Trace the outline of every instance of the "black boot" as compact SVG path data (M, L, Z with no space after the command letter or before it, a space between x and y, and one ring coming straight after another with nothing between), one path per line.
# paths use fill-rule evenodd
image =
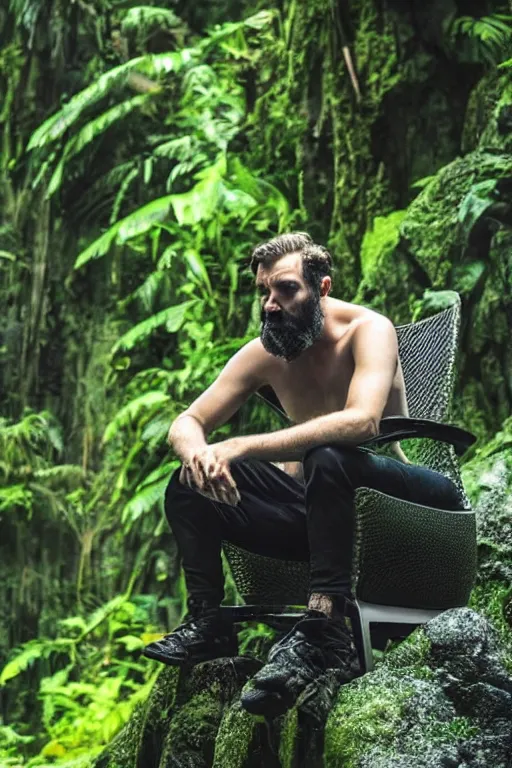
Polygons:
M342 616L327 617L323 612L309 609L291 631L271 648L266 665L253 677L254 689L243 694L241 701L243 707L253 714L272 716L284 713L292 706L306 687L330 670L334 670L339 683L348 682L360 674L358 657L352 636Z
M202 602L196 602L192 599L188 603L189 609L184 622L171 633L145 647L141 652L144 656L172 666L192 665L203 661L230 656L236 656L238 652L237 635L232 622L224 620L218 607Z

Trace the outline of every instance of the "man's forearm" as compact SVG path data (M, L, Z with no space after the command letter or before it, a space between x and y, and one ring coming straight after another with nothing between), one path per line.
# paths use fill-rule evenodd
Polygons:
M378 429L372 420L359 411L348 411L336 412L318 417L304 423L266 434L249 435L236 438L240 445L240 453L242 458L252 458L270 461L302 461L305 452L311 448L328 443L350 444L355 445L377 434Z
M200 423L192 416L185 413L175 419L170 428L167 439L168 444L173 448L175 452L182 461L186 461L191 450L196 450L206 447L207 444L204 431Z

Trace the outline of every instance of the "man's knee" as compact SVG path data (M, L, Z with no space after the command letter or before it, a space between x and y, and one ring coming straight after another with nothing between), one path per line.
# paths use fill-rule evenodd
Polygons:
M346 476L349 480L356 475L366 457L366 453L353 446L347 446L335 444L324 444L310 449L304 454L303 464L305 475L310 476L314 470L318 468L323 472L330 472L339 473Z
M179 505L175 503L176 497L182 492L191 490L189 487L181 483L179 479L182 467L181 463L172 474L166 487L164 495L164 508L167 519L171 518L174 510L178 509Z

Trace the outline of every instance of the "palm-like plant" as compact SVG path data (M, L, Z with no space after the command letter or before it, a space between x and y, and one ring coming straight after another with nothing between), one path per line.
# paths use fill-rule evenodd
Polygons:
M512 53L512 16L505 14L494 14L477 18L469 16L448 19L445 25L446 35L448 46L461 60L466 61L483 63L489 66L496 66Z
M121 316L128 310L137 320L112 348L113 371L109 381L126 380L132 359L150 346L155 335L164 330L174 339L173 359L184 361L172 371L151 365L135 374L136 387L126 382L124 403L107 425L103 440L113 447L130 435L130 449L125 451L111 497L101 516L102 526L121 502L125 504L122 518L128 527L162 497L163 488L175 463L159 454L171 419L185 407L185 402L211 381L227 358L244 342L252 298L247 295L237 304L235 297L243 276L241 269L247 252L239 233L246 231L253 240L270 227L285 228L290 220L289 204L278 189L253 175L229 150L229 143L245 120L245 98L234 67L225 65L228 58L250 61L259 54L252 51L249 37L266 28L273 17L265 11L241 22L218 27L197 46L158 54L142 53L103 73L88 87L74 96L34 132L27 147L32 155L35 186L46 186L46 196L67 198L85 172L93 174L91 188L98 201L101 186L111 202L110 213L94 207L90 209L106 227L104 232L76 256L75 271L102 257L113 258L113 268L120 254L141 256L140 284L119 300ZM133 75L146 77L153 85L142 93L126 97L124 88ZM116 137L133 132L136 152L118 152L115 146ZM95 174L93 166L100 145L102 157L114 160L114 166ZM126 31L142 9L131 9L123 23ZM74 207L87 203L87 193L78 193ZM156 18L159 9L147 10L147 19Z

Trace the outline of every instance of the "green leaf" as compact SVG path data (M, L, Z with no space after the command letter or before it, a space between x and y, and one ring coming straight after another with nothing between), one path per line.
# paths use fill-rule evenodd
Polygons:
M92 84L71 98L69 102L60 110L49 118L33 132L27 147L27 151L46 145L61 137L65 132L81 115L85 110L90 108L109 93L114 87L125 83L130 72L138 72L151 76L178 70L183 66L193 61L199 53L193 49L183 49L179 52L152 54L134 58L104 73ZM116 121L115 111L123 105L111 108L114 112L113 120Z
M123 34L130 31L134 30L138 32L141 28L146 29L157 26L159 30L176 28L183 25L182 20L171 10L166 8L142 5L128 9L121 23L121 30Z
M146 232L156 223L161 221L167 217L172 203L172 196L168 195L157 199L143 206L121 221L118 231L117 238L117 243L122 244L128 240Z
M453 287L459 294L469 295L475 287L484 273L486 268L484 261L475 261L468 264L460 264L454 268L453 281Z
M196 278L205 285L210 295L212 294L212 288L209 276L205 265L199 253L193 249L187 249L183 255L192 272Z
M421 299L414 301L413 310L412 323L436 314L450 307L459 300L457 292L450 290L444 290L438 291L430 289L426 289Z
M0 675L0 686L3 686L8 681L27 669L36 659L40 658L48 653L48 642L35 640L27 643L23 646L23 650L13 659L5 665Z
M154 411L170 401L170 397L162 392L150 391L134 399L120 409L107 426L101 442L106 443L119 432L126 428L133 428L133 423L137 421L145 411Z
M58 112L50 117L34 131L27 147L28 151L38 146L42 146L59 138L75 121L85 109L90 107L103 97L116 85L125 80L128 74L146 61L147 57L142 56L130 60L112 69L100 76L98 80L77 94Z
M87 123L67 142L60 160L50 182L47 193L49 199L61 185L64 166L67 161L77 154L85 147L100 136L110 127L121 120L135 109L147 103L152 96L152 92L136 96L112 107L97 117Z
M143 206L109 228L101 237L97 239L78 255L73 268L78 269L93 259L101 257L108 252L113 243L123 244L130 239L145 233L153 226L168 216L173 195L169 195L157 199Z
M123 523L129 522L132 523L142 515L148 512L158 504L160 503L163 497L164 493L169 481L169 475L153 483L144 485L130 500L123 509L121 518Z
M488 179L472 186L470 190L460 203L458 214L458 220L461 225L463 233L467 242L470 234L475 225L489 207L495 203L496 199L493 194L496 188L498 181L497 179Z
M214 177L204 180L195 185L190 191L182 194L170 196L172 207L177 220L180 225L194 225L206 219L210 219L221 204L225 188L219 177Z
M272 210L277 214L280 229L285 229L290 213L290 207L286 198L279 189L266 180L262 180L251 173L248 168L243 165L239 158L235 157L229 160L229 180L240 190L250 196L254 202L254 209L248 213L241 227L246 226L249 220L261 212Z
M417 188L421 189L427 186L430 182L436 178L435 174L419 179L411 184L411 188Z
M368 277L378 267L381 257L385 254L393 251L399 241L400 235L399 227L406 214L406 210L398 210L386 216L378 216L373 220L372 229L365 233L361 247L361 265L362 273L364 278Z
M6 511L13 510L17 507L24 508L29 511L32 509L33 499L33 493L23 484L18 484L0 488L0 511Z
M165 324L167 330L171 333L177 332L182 325L187 316L188 310L197 303L198 299L191 299L179 305L176 305L160 311L147 319L139 323L132 328L118 340L111 350L111 355L115 354L119 350L129 350L146 338L157 328Z
M144 647L144 643L142 639L134 635L126 635L115 638L115 642L124 645L128 652L132 652L140 649Z
M84 618L79 616L70 617L58 620L59 625L65 628L72 629L78 629L84 631L86 627L86 623Z

